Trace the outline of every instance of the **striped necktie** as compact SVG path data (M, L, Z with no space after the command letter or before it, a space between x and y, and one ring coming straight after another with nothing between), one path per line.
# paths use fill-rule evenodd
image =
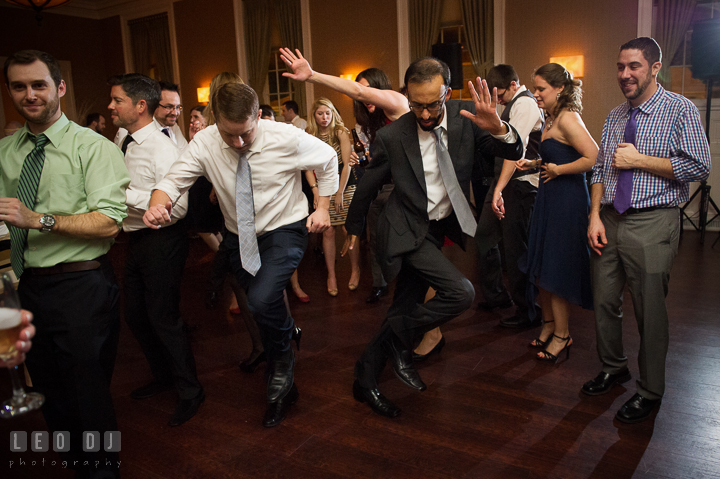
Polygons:
M38 136L31 136L31 140L35 143L35 148L25 157L18 182L17 197L28 209L34 210L35 206L38 187L45 159L45 153L44 149L49 140L43 133ZM11 264L17 278L20 278L24 270L24 252L27 245L28 230L9 226L11 238Z
M476 231L477 225L467 200L459 185L450 156L442 137L443 127L438 127L433 131L437 139L436 146L437 159L442 179L446 190L462 230L466 234L473 237Z
M240 254L243 268L254 277L262 265L258 247L256 230L254 220L255 215L250 166L245 154L241 154L239 159L236 177L236 211Z

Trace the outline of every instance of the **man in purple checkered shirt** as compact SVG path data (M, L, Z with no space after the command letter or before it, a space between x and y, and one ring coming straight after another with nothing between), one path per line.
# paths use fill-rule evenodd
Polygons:
M689 182L705 180L712 166L709 147L696 106L683 96L668 92L655 81L661 66L661 50L653 38L641 37L622 45L617 64L618 84L628 101L617 107L610 113L604 126L601 144L592 178L588 239L593 252L591 261L598 353L603 366L598 376L584 384L581 391L589 396L607 393L616 384L623 383L631 379L622 343L622 300L625 283L629 286L641 339L638 357L640 377L637 383L637 393L620 408L615 417L622 422L635 423L647 419L660 402L665 388L665 362L669 340L667 311L665 303L673 260L677 252L680 226L679 205L689 198Z

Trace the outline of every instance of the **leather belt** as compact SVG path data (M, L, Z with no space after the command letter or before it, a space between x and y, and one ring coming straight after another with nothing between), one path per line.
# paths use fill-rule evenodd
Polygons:
M39 267L27 268L26 271L30 271L34 275L42 276L76 272L88 271L98 269L101 265L100 259L104 258L104 256L93 260L66 263L62 263L49 267Z
M618 212L613 206L610 207L615 214L623 216L649 212L661 209L669 209L665 206L657 206L642 208L629 208L623 213Z

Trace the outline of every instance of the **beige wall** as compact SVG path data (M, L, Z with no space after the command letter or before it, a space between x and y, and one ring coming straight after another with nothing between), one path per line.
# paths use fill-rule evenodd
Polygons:
M616 80L615 67L619 46L637 35L637 2L625 0L607 0L595 2L583 1L547 0L540 2L533 0L506 0L506 63L514 65L522 82L531 89L531 74L533 70L549 61L550 56L583 54L585 58L585 73L583 80L583 118L592 136L599 142L604 121L611 109L624 101Z
M222 71L238 72L237 52L235 38L234 12L232 0L215 0L211 2L185 1L173 3L180 73L179 83L181 92L181 100L184 106L183 114L186 138L189 125L190 110L197 105L197 88L209 85L214 76Z
M398 40L396 2L388 0L369 0L359 3L343 1L310 0L310 8L313 62L312 67L320 72L335 75L357 73L369 67L380 68L387 73L394 89L399 89L398 72ZM346 126L351 127L355 124L351 99L322 86L315 86L315 99L324 96L330 99L338 109Z

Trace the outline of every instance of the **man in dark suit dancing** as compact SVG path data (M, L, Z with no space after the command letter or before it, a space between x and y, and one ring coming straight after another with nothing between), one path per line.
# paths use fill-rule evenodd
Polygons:
M370 203L381 186L393 179L395 187L377 223L377 256L387 281L397 278L395 295L383 326L368 345L356 365L353 393L356 400L368 403L375 413L390 417L396 417L401 411L377 390L377 379L389 357L396 376L408 386L421 391L427 388L412 364L412 349L415 338L468 310L474 298L474 287L440 251L445 235L464 248L466 235L474 235L476 224L468 203L470 179L476 153L518 159L523 155L522 142L513 128L501 121L496 112L496 93L492 98L484 81L477 80L479 95L470 83L474 102L447 101L451 96L449 68L442 62L432 58L423 58L412 63L404 76L411 111L378 131L371 153L372 160L358 186L345 224L349 235L342 253L354 247ZM429 302L422 303L429 286L438 292Z

